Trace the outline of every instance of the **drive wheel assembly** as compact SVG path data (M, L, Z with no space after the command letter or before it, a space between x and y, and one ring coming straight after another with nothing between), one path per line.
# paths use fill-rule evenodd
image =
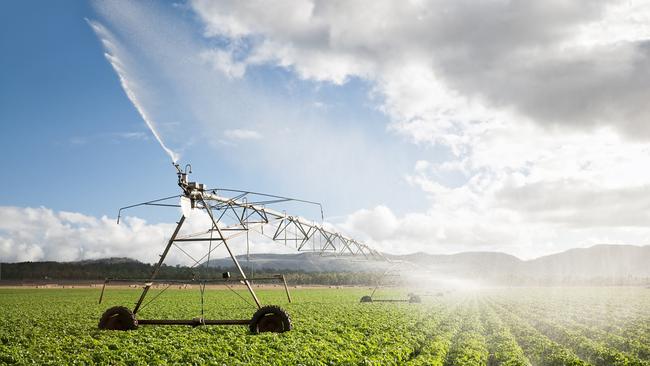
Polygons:
M363 303L372 302L372 298L373 297L365 295L367 296L365 296L361 297L360 302Z
M251 333L256 334L263 332L271 332L280 333L288 331L292 329L291 320L287 312L277 306L268 305L270 306L265 306L256 311L252 318L249 326Z
M122 306L115 306L106 310L101 317L98 325L99 329L114 330L121 330L123 331L136 329L138 326L138 322L131 310Z

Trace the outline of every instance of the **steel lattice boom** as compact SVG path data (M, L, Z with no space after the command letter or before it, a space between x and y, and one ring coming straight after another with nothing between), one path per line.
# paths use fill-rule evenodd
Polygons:
M217 190L200 191L196 189L190 193L189 197L195 197L194 204L196 208L207 209L215 213L216 221L221 231L233 233L231 237L248 230L253 230L272 240L294 248L298 251L316 252L322 255L353 256L362 256L369 259L386 259L382 254L365 244L334 231L328 229L323 225L316 224L298 216L291 216L259 204L247 203L245 197L252 194L244 191L238 198L230 198L219 195ZM212 227L209 231L198 237L176 239L178 241L208 239L206 235L211 235L216 229Z
M254 192L229 189L206 189L202 183L188 182L188 173L178 168L178 184L183 189L183 194L146 202L121 208L118 217L118 223L122 210L142 205L170 207L185 207L184 215L190 215L189 209L207 212L214 222L212 226L204 231L177 236L175 242L225 241L247 233L249 231L302 252L309 252L332 256L358 256L366 259L388 261L380 252L361 242L346 236L324 225L268 207L274 205L290 202L304 203L319 206L322 218L322 206L316 202ZM181 204L173 201L181 198ZM235 194L229 197L226 193Z

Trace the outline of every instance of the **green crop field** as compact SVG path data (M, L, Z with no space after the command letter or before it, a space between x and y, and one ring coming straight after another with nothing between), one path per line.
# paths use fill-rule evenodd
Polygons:
M132 305L140 293L134 289L108 290L103 304L97 305L98 289L0 289L0 364L130 364L299 365L528 365L650 365L650 288L536 288L448 292L423 296L421 304L397 303L359 303L359 298L369 292L364 289L293 289L294 302L289 304L280 290L259 290L263 302L281 305L291 314L294 330L280 334L250 334L246 326L141 326L136 330L128 332L97 330L97 322L103 311L111 305ZM200 315L200 297L197 290L170 290L142 310L139 318L191 318ZM205 313L207 318L250 318L255 309L230 291L208 289L206 295ZM406 292L395 291L380 294L385 297L404 297Z

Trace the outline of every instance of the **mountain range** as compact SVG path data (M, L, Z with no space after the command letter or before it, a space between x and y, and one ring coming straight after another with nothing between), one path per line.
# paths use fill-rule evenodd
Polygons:
M560 282L564 281L615 280L636 278L645 279L650 278L650 246L620 245L610 245L602 244L586 248L578 248L529 260L523 260L508 254L497 252L468 252L446 255L419 253L404 255L388 255L392 263L373 261L361 261L350 258L325 257L312 253L282 254L252 254L248 260L245 256L237 256L243 267L259 270L294 271L316 272L371 271L393 270L405 274L423 272L443 278L468 279L480 279L484 282L501 283L548 281ZM233 263L229 257L210 261L211 266L229 267Z
M301 283L330 283L332 275L347 278L336 283L355 284L367 277L387 273L387 282L420 284L424 283L455 286L496 285L650 285L650 246L620 245L597 245L587 248L572 249L559 253L528 260L523 260L508 254L497 252L468 252L446 255L419 253L404 255L385 255L390 261L363 260L357 257L334 257L304 252L292 254L253 254L248 258L238 255L238 260L246 272L255 274L282 273L288 274ZM85 279L122 278L147 278L153 269L153 265L128 258L106 258L71 262L37 262L7 263L2 265L0 275L3 280ZM212 259L202 271L218 278L223 271L236 272L230 258ZM163 266L160 274L162 278L179 279L193 278L195 270L181 266Z

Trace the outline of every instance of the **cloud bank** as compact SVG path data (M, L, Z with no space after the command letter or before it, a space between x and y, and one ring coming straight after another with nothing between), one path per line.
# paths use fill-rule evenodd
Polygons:
M59 261L71 261L83 259L92 259L116 256L130 257L153 262L157 254L151 250L154 246L162 247L165 238L174 227L170 224L149 225L142 219L127 217L119 226L114 219L106 217L97 218L79 213L61 211L57 212L43 207L37 208L0 207L0 256L7 262L50 260Z
M596 243L648 244L650 171L645 168L650 157L650 103L650 4L643 1L445 1L311 1L250 2L193 0L168 12L157 11L156 5L97 3L99 15L115 32L115 40L141 84L148 86L140 99L164 129L179 120L187 121L181 129L206 140L213 153L233 163L280 177L291 166L291 179L282 182L289 191L310 187L313 192L334 192L324 198L348 203L346 214L338 218L339 226L384 250L402 253L420 250L446 253L467 250L498 250L529 257ZM345 95L359 79L370 88L365 101L387 118L381 136L369 134L365 120L337 124L328 118L319 100L303 100L283 91L305 84L331 87ZM35 239L19 231L5 231L2 248L18 248L30 258L67 258L98 252L94 244L81 251L59 241L66 249L57 254L42 236ZM95 224L68 223L59 213L27 208L47 217L57 227L112 230L102 219L85 218ZM398 208L406 191L424 201L426 208ZM281 69L288 78L259 82L260 73ZM363 193L372 204L349 206ZM176 19L189 16L196 22L189 25ZM156 224L141 226L155 232ZM405 149L393 141L409 143Z
M122 217L119 224L112 218L104 216L99 218L79 213L53 210L44 207L28 208L0 206L0 256L3 262L44 261L70 261L116 257L127 257L148 263L156 263L175 227L176 223L150 223L138 217ZM165 263L192 265L209 251L207 244L182 243L182 251L177 247L172 247ZM209 218L203 212L191 211L180 233L184 235L203 231L210 226ZM258 236L251 237L249 244L251 253L268 252L290 252L290 249L277 245L269 246L269 242ZM244 237L230 239L231 250L237 255L246 253L246 243ZM221 258L229 256L224 247L220 246L211 253L211 258Z
M274 64L291 70L300 78L343 85L354 76L374 83L373 100L391 120L388 131L406 137L419 146L445 146L452 154L442 162L437 158L419 159L404 179L416 189L420 189L430 202L430 209L397 217L387 205L361 209L347 218L345 226L378 245L399 252L418 250L450 252L462 250L504 250L524 257L599 242L647 243L650 237L643 227L648 221L646 193L650 184L650 174L644 167L650 157L650 130L647 122L650 87L650 4L642 1L553 1L541 3L518 1L416 1L412 2L308 1L282 2L270 9L257 2L215 1L194 0L190 3L203 22L205 37L224 37L247 47L239 65Z
M603 125L612 125L629 136L648 138L650 134L646 121L649 107L641 101L648 99L650 48L650 5L642 1L550 1L542 3L519 1L455 1L439 0L403 2L385 0L369 3L361 1L288 1L268 6L263 2L213 1L193 0L191 5L205 24L206 37L226 37L236 44L246 44L247 52L239 64L250 65L272 63L292 69L302 78L342 84L352 76L374 80L379 93L386 99L384 108L398 122L409 124L420 119L438 124L453 124L455 119L490 118L490 113L476 115L464 110L476 103L475 112L486 112L484 108L512 112L519 118L526 118L544 126L569 126L586 129Z

